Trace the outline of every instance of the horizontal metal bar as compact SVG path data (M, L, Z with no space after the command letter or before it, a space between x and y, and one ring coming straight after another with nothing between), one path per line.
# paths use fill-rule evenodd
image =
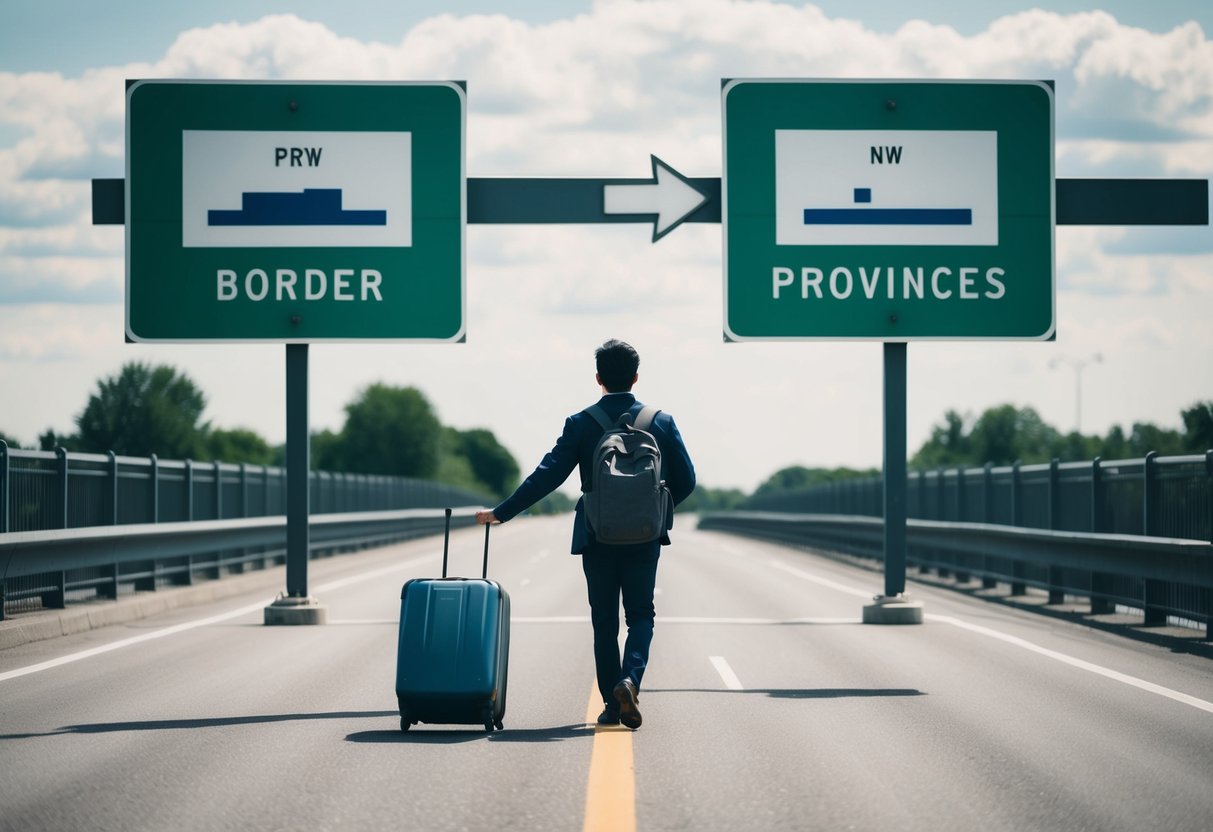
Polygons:
M1058 225L1208 225L1208 180L1198 179L1057 179L1056 184L1056 221Z
M273 517L98 527L9 533L0 536L0 562L8 562L5 579L56 571L170 558L257 547L285 548L286 517ZM440 509L410 509L393 511L313 515L310 519L311 551L377 543L440 530L445 513ZM455 508L453 516L462 525L470 524L478 507Z
M1208 179L1061 179L1055 179L1056 225L1208 225ZM651 214L611 215L603 214L602 189L606 184L642 184L649 179L468 178L468 223L530 223L534 224L652 222ZM123 179L92 179L93 225L125 224L125 187ZM721 223L721 180L718 176L687 179L709 197L706 202L683 222Z
M946 522L911 519L906 523L909 547L1003 558L1045 567L1072 568L1142 579L1160 580L1213 589L1213 542L1116 534L1064 532L989 524ZM849 550L862 549L879 557L883 519L856 516L737 511L706 515L699 520L700 529L744 529L795 534L806 543L820 537L843 543Z

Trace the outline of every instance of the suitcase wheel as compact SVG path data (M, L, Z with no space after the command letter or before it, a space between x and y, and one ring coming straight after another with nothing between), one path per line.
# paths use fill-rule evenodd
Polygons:
M493 705L491 703L485 706L483 713L483 722L486 732L491 733L495 727L499 727L499 723L495 721Z

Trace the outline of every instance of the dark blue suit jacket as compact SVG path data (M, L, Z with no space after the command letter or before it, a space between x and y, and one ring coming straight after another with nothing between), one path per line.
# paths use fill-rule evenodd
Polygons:
M562 435L536 468L515 491L493 510L497 519L505 523L562 485L575 468L580 468L584 484L592 467L594 449L604 431L593 417L583 411L566 418ZM668 413L660 412L655 419L651 430L662 452L662 473L676 505L690 495L696 485L693 465L673 418ZM575 554L583 553L587 546L597 545L585 519L582 499L576 505L571 551ZM632 393L614 393L603 396L598 403L613 421L638 403ZM668 545L670 541L667 530L659 543Z

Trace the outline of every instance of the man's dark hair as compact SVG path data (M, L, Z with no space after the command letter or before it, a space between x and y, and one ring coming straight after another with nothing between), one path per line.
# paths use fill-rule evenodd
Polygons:
M597 372L603 385L609 393L630 392L637 373L640 359L636 350L628 343L615 339L610 339L595 351Z

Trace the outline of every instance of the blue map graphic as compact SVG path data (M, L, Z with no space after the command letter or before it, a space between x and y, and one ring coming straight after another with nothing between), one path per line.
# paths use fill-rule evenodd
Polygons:
M303 189L302 192L243 192L240 210L212 209L208 211L208 226L386 226L386 210L343 210L342 205L342 189Z
M934 208L914 208L892 209L870 208L835 208L831 209L804 209L803 220L805 225L972 225L972 210L967 208L944 209ZM859 204L872 203L871 188L854 188L854 203Z

